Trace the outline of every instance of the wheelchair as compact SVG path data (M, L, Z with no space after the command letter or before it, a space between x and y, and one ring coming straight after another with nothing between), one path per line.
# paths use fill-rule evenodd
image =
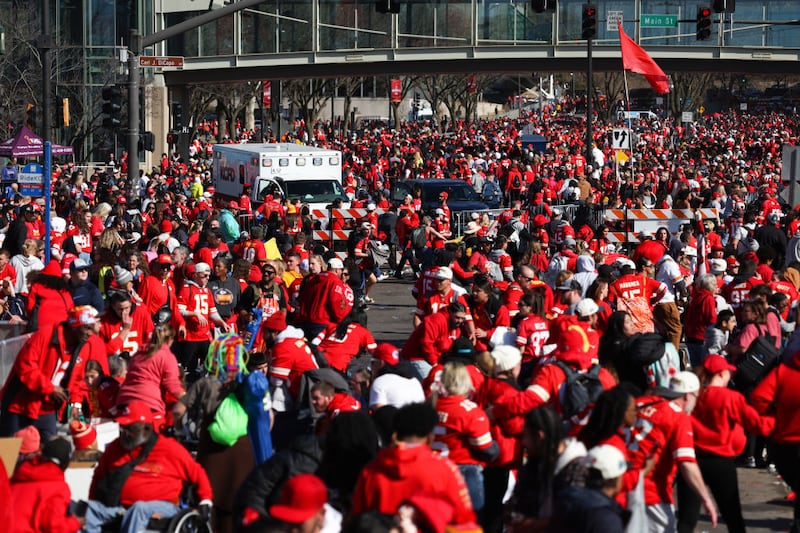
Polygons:
M204 518L197 508L181 508L174 516L166 518L155 516L149 521L145 532L176 533L214 533L210 521ZM122 522L122 515L120 514L104 524L102 528L103 533L119 532Z

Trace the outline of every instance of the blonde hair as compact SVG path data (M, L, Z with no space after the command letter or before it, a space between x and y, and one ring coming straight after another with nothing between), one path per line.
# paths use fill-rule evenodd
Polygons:
M441 375L441 385L448 395L466 396L474 390L470 375L465 365L457 362L448 362L445 365Z
M23 255L27 256L31 256L36 255L39 245L37 240L31 239L26 239L23 244L21 251L22 251Z

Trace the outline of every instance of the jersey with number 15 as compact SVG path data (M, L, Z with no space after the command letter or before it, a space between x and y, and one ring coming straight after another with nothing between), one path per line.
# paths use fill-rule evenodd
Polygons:
M201 287L191 282L187 282L180 291L178 302L178 307L181 313L185 311L192 313L198 313L205 318L205 325L202 326L198 316L190 316L186 317L186 341L195 342L207 341L212 339L211 330L213 326L210 317L213 314L217 313L212 293L210 289L206 287Z

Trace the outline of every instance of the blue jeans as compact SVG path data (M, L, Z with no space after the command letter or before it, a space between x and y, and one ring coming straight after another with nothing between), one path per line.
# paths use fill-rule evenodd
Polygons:
M466 483L474 511L478 514L484 508L485 499L483 473L483 466L472 464L460 464L458 467Z
M57 418L55 413L41 414L38 419L33 419L20 414L12 413L4 411L0 417L0 436L9 437L13 436L16 432L24 428L32 425L39 430L42 444L47 442L57 435Z
M697 368L701 367L706 355L704 345L701 343L687 342L686 346L692 368Z
M85 518L84 532L89 533L100 533L104 524L122 512L124 512L120 533L137 533L146 530L149 521L155 513L166 519L177 514L179 508L170 502L162 501L139 501L126 510L123 506L109 507L96 500L89 500Z

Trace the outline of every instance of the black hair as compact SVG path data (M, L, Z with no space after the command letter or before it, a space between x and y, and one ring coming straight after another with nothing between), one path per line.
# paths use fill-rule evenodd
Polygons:
M776 291L771 294L768 299L769 305L776 308L789 298L785 293L778 292Z
M395 529L394 517L372 510L374 511L367 511L356 516L342 529L342 533L388 533Z
M749 294L751 299L754 297L764 297L768 299L772 294L772 289L766 283L762 283L752 287Z
M424 403L412 403L404 406L398 410L394 417L393 424L393 428L397 439L402 441L410 437L424 438L431 434L438 423L438 416L435 410L430 404Z
M730 320L734 316L734 312L730 309L724 309L718 312L716 326L721 327L723 323Z
M617 433L624 421L626 411L632 395L623 387L617 386L609 390L603 392L597 399L586 426L580 432L578 437L585 445L587 449L593 448L606 439Z
M327 487L338 489L339 494L350 494L354 489L359 476L364 466L375 458L379 449L380 437L377 428L368 414L362 411L340 413L331 421L323 446L324 450L319 468L316 473L325 483Z
M554 409L548 406L542 406L525 413L525 430L536 437L537 449L529 450L529 461L520 469L518 482L515 491L516 499L515 510L529 515L533 509L541 509L544 504L552 499L554 487L555 468L559 455L559 448L566 435L562 419Z

